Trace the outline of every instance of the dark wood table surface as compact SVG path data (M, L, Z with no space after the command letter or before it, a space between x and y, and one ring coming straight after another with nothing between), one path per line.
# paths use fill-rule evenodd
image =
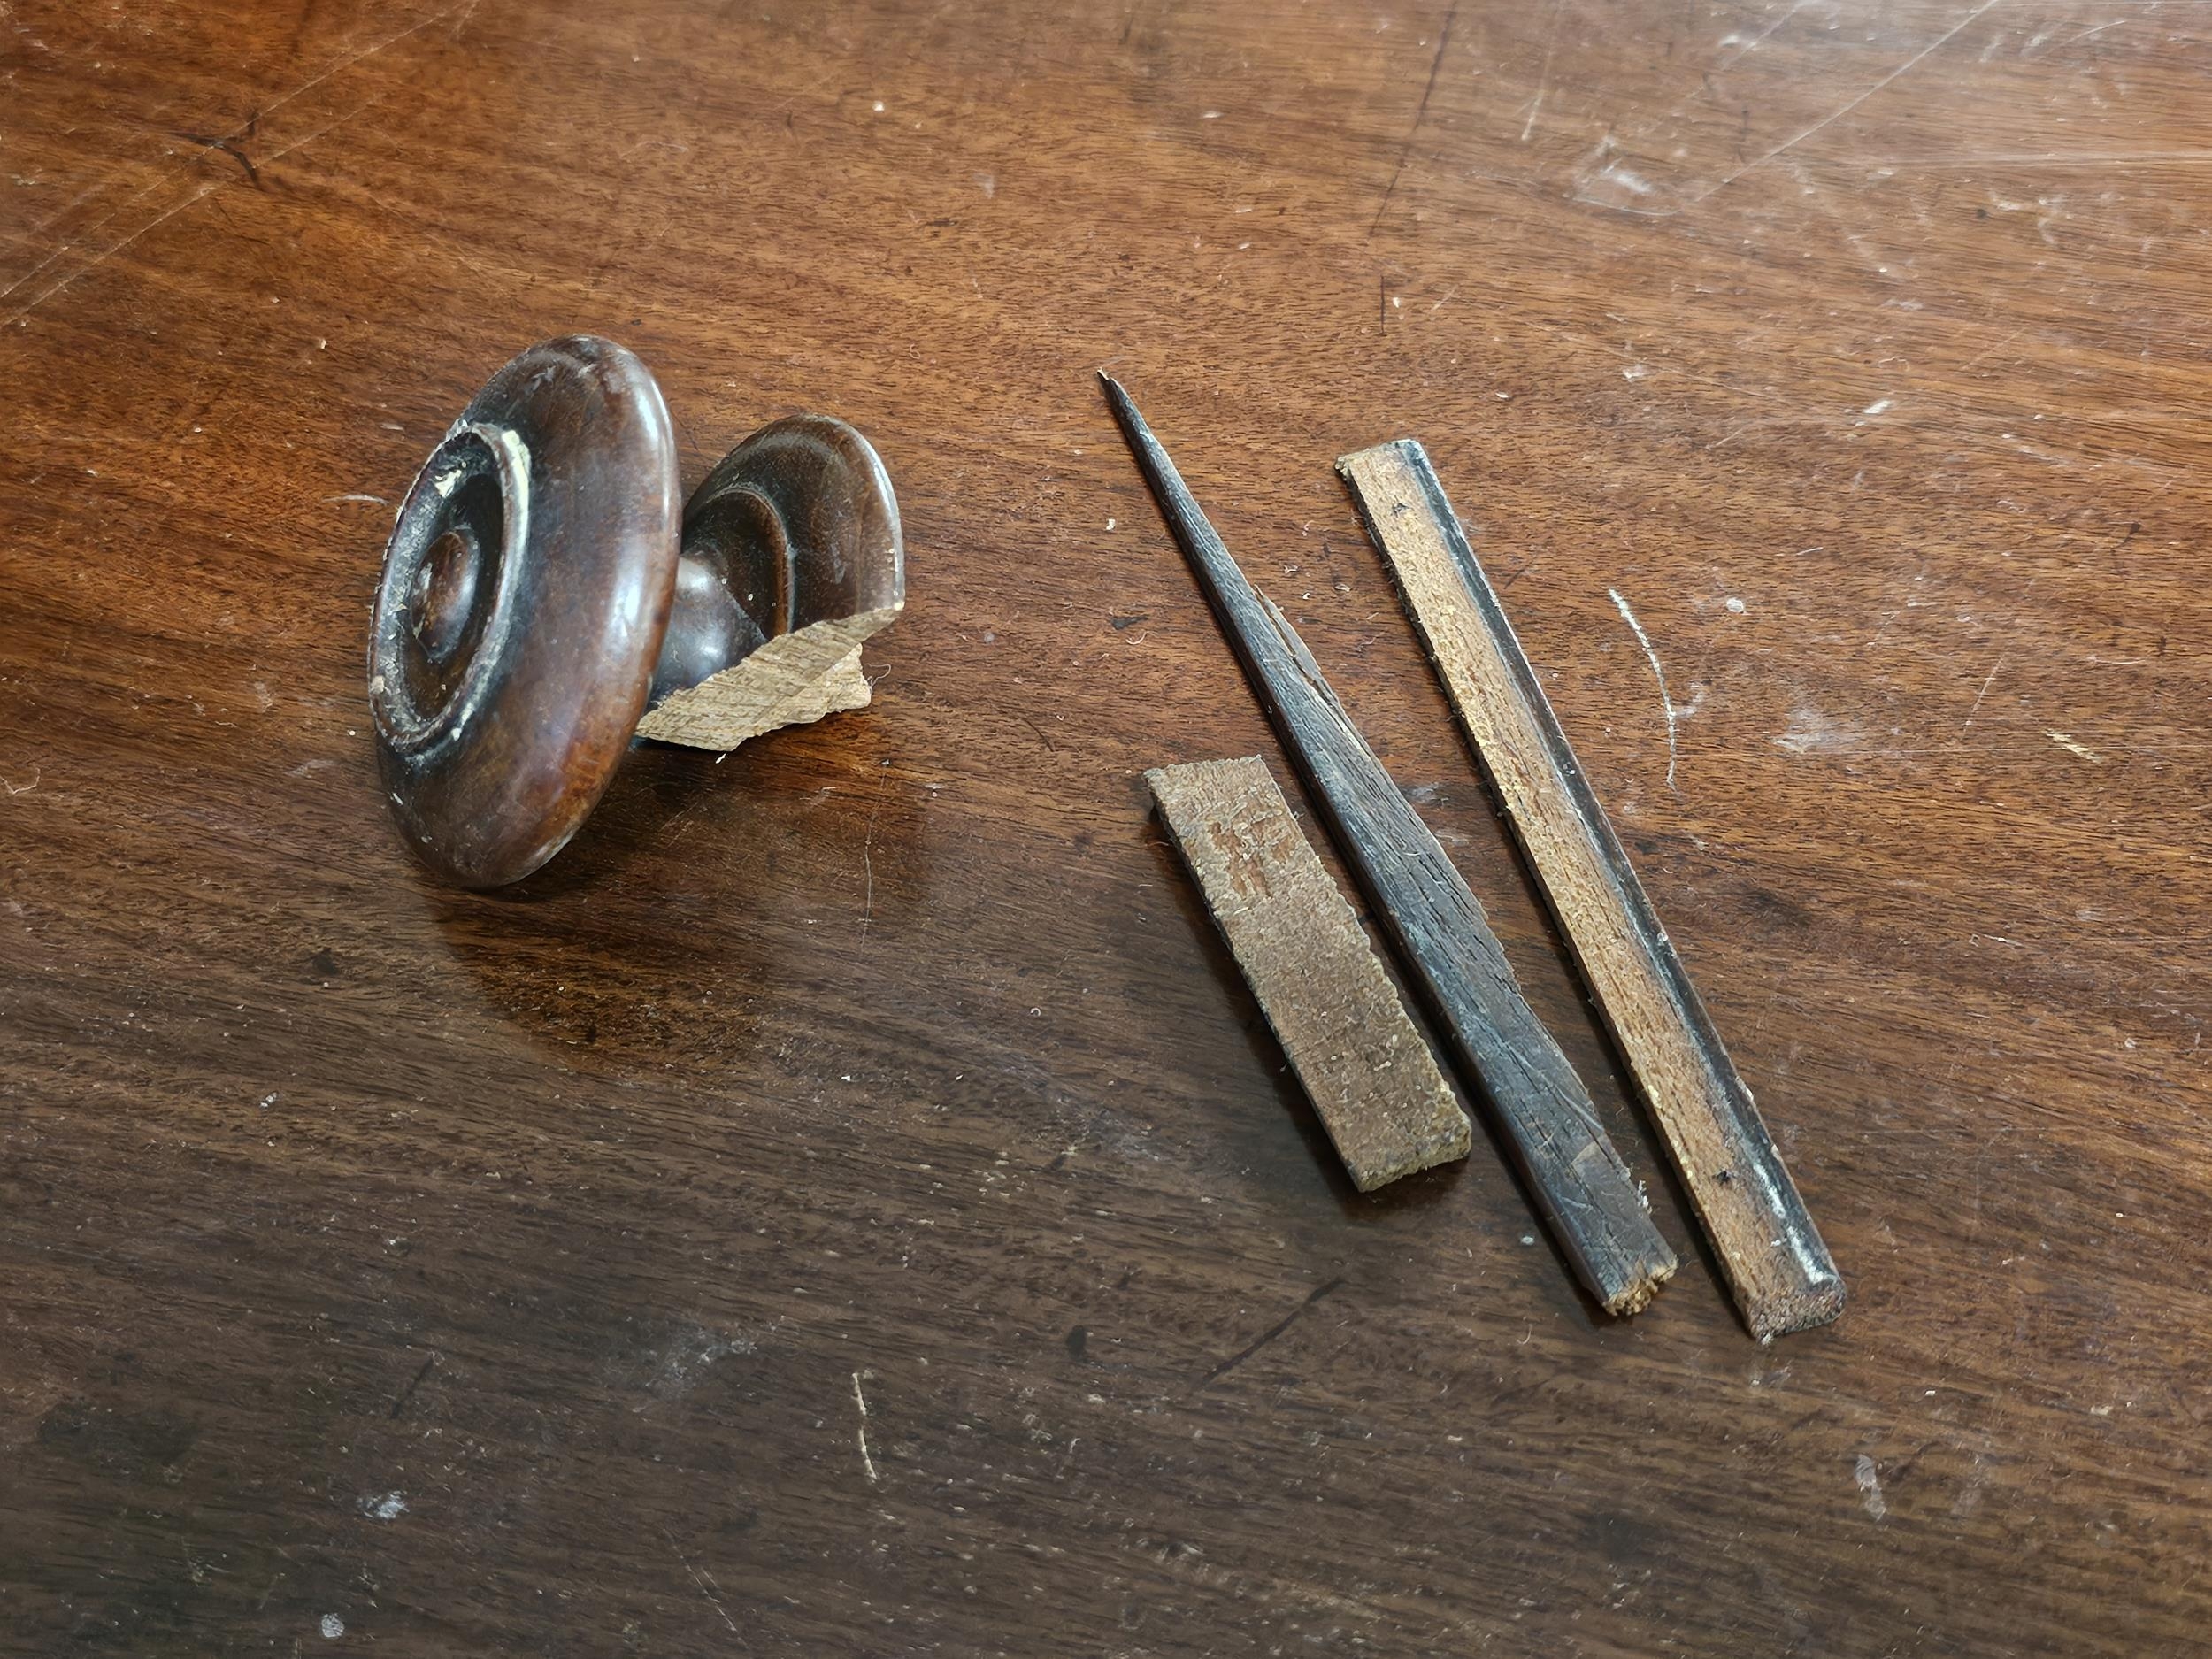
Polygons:
M897 5L4 0L0 55L0 1650L11 1654L2162 1655L2197 1652L2212 1608L2207 667L2212 17L2199 4L2016 0ZM366 611L394 503L473 388L531 340L581 329L619 338L659 373L690 481L753 426L803 409L851 419L887 457L906 515L910 609L870 651L875 706L712 757L641 747L572 848L505 895L442 889L404 855L379 792L363 680ZM1278 749L1096 395L1102 364L1127 381L1249 572L1280 603L1486 906L1685 1261L1647 1315L1609 1322L1575 1288L1494 1148L1364 1200L1344 1179L1148 806L1145 767ZM1402 434L1424 439L1852 1286L1841 1322L1760 1348L1746 1336L1491 809L1331 460Z

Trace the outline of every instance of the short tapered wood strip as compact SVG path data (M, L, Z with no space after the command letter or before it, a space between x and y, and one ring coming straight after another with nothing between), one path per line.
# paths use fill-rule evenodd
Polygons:
M1155 768L1145 774L1155 799L1235 958L1356 1186L1364 1193L1419 1170L1467 1156L1471 1126L1347 902L1306 840L1262 757Z
M1761 1340L1833 1320L1844 1303L1843 1282L1768 1131L1579 766L1420 444L1407 439L1345 456L1337 465L1387 562L1470 742L1575 955L1622 1055L1640 1087L1717 1252L1747 1325Z
M1452 1062L1487 1102L1548 1226L1586 1285L1609 1312L1632 1313L1645 1306L1677 1263L1654 1224L1639 1187L1603 1130L1585 1087L1524 998L1502 950L1466 884L1359 734L1287 619L1244 578L1125 391L1102 373L1106 396L1158 503L1337 844L1409 977L1436 1014Z

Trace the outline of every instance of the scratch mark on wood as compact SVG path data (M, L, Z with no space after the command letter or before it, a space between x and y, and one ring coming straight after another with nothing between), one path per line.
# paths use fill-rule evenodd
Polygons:
M1525 143L1529 142L1548 88L1548 76L1555 43L1561 0L1554 0L1548 17L1536 93L1530 105L1528 115L1520 136L1520 142Z
M1028 727L1048 753L1056 753L1056 749L1049 739L1033 719L1025 714L1018 714L1018 718Z
M187 132L179 132L173 135L229 156L239 163L245 172L249 181L257 188L261 185L259 173L253 161L238 143L228 138L218 135L207 135Z
M662 1530L678 1560L684 1567L702 1595L714 1609L733 1633L741 1635L719 1598L710 1586L710 1582L685 1555L667 1528L664 1526Z
M1755 35L1740 42L1730 54L1714 64L1714 71L1724 72L1740 59L1762 45L1801 10L1809 0L1793 0L1792 4L1770 23ZM1707 91L1711 90L1709 73L1706 81Z
M1661 662L1647 635L1624 595L1617 588L1608 588L1609 595L1640 646L1655 677L1661 695L1665 718L1669 760L1665 780L1668 788L1678 794L1676 783L1678 753L1677 725L1679 710L1671 700Z
M181 200L46 288L24 305L0 320L0 326L12 325L21 320L49 300L170 219L234 181L227 176L203 185ZM266 157L273 163L335 130L380 100L372 98ZM42 269L67 248L63 249L36 269ZM20 280L0 296L21 285Z
M257 136L261 119L353 67L423 31L472 9L478 0L459 0L457 4L418 20L414 24L339 60L292 89L261 105L240 126L227 132L191 140L207 150L232 146L239 140ZM39 294L27 304L0 320L0 326L15 324L48 299L161 224L230 181L227 180L202 188ZM88 227L85 234L95 233L175 179L181 169L170 167ZM0 291L2 301L83 244L83 237L68 237L36 265ZM379 100L373 98L264 159L271 163L340 127Z
M1977 717L1989 689L2006 664L2008 653L2001 652L1981 687L1958 735L1962 740Z
M1371 225L1367 240L1372 240L1394 196L1413 143L1419 131L1433 93L1456 18L1458 5L1455 0L1444 20L1437 50L1412 122L1403 141L1387 188Z
M856 1439L867 1480L875 1485L879 1479L878 1470L872 1458L866 1435L866 1423L870 1414L862 1387L862 1372L856 1371L852 1375L853 1390L859 1417Z
M1630 204L1594 202L1594 205L1610 206L1623 212L1647 218L1671 218L1697 206L1731 185L1821 133L1901 79L2004 1L1985 0L1933 41L1832 112L1727 174L1693 197L1663 208L1643 208ZM1577 192L1576 201L1593 200Z
M1299 1305L1250 1344L1215 1366L1199 1384L1201 1390L1243 1363L1289 1330L1307 1310L1340 1287L1346 1281L1340 1277L1316 1287Z
M388 1416L390 1420L397 1419L436 1363L438 1356L434 1349L417 1371L391 1407Z

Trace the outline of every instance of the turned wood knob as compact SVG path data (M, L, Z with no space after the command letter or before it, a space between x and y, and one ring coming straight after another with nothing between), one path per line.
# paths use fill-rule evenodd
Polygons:
M404 835L427 866L462 887L491 887L527 876L565 846L600 798L636 735L726 749L764 730L866 702L858 645L903 608L902 546L895 496L880 459L857 431L828 417L803 416L766 426L718 463L678 520L676 456L668 413L652 373L631 353L606 340L579 335L532 347L495 373L429 457L403 502L388 542L370 634L369 690L387 795Z

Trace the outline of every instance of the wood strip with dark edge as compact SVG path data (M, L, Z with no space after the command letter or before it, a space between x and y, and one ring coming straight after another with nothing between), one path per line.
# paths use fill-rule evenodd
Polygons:
M1220 930L1356 1187L1366 1193L1417 1171L1468 1156L1471 1125L1348 903L1295 821L1263 758L1255 757L1155 768L1145 774L1154 797Z
M1760 1340L1832 1322L1844 1307L1845 1285L1771 1137L1587 780L1419 442L1402 439L1340 457L1337 468L1394 576L1478 762L1548 902L1626 1064L1637 1080L1722 1263L1747 1325Z
M1143 475L1347 864L1368 895L1383 932L1439 1021L1449 1056L1473 1093L1485 1100L1535 1200L1538 1211L1585 1285L1609 1312L1628 1315L1644 1307L1678 1265L1630 1171L1602 1128L1586 1089L1523 995L1502 950L1465 882L1357 732L1286 618L1243 576L1125 391L1102 371L1102 389Z

